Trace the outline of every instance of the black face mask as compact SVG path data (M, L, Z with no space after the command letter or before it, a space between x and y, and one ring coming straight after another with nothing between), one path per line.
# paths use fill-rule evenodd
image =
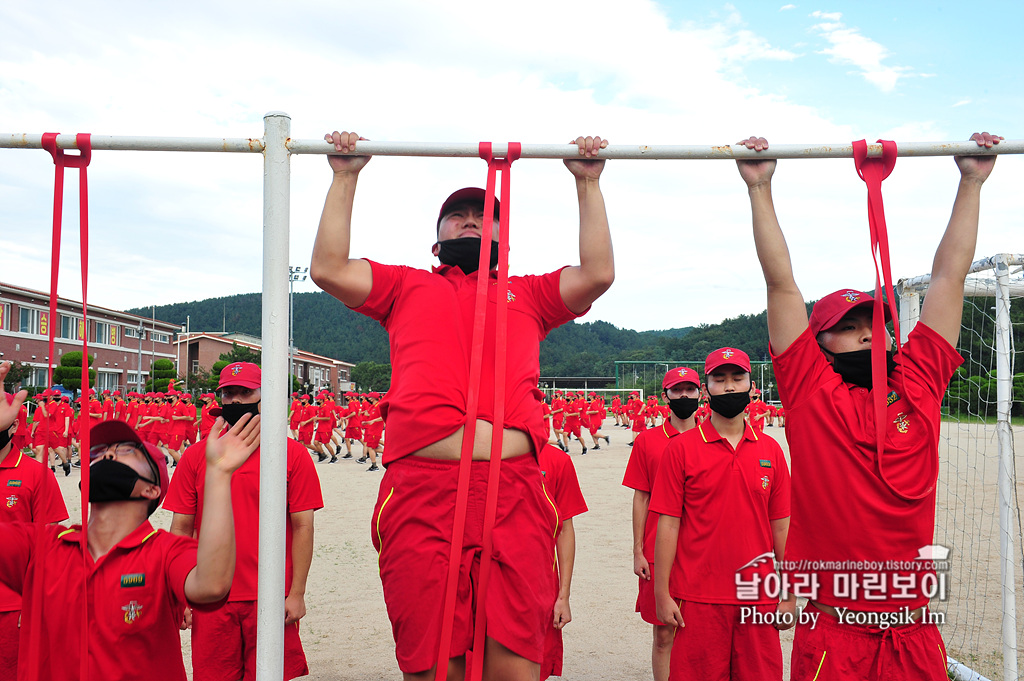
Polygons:
M840 353L833 353L822 347L822 351L829 355L833 358L832 368L840 375L844 382L850 383L869 390L872 388L871 349ZM891 350L886 352L886 376L890 374L897 365L894 358L894 354Z
M699 405L699 401L697 398L685 397L680 398L669 399L668 403L673 414L680 419L686 419L693 415Z
M90 466L89 502L106 502L135 500L152 501L141 497L132 496L137 481L141 480L154 485L160 484L141 476L131 467L114 459L103 459Z
M467 275L477 271L479 264L481 240L477 238L467 237L436 242L439 247L438 258L442 264L458 267ZM491 240L490 267L494 268L498 262L498 242Z
M13 437L10 430L13 424L6 429L0 431L0 452L2 452L8 445L11 441Z
M254 418L259 412L259 401L250 404L234 403L226 403L222 405L221 417L226 421L229 426L233 426L246 414L251 414Z
M750 396L749 392L734 392L732 393L725 393L718 395L710 395L709 405L711 410L726 418L733 418L742 413L744 409L750 402Z

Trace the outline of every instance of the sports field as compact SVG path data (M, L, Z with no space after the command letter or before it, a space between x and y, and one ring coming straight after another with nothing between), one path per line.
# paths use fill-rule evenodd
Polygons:
M315 550L306 599L307 615L302 621L302 636L311 672L309 679L321 681L400 679L377 572L376 555L370 542L370 520L380 477L348 459L334 464L317 464L326 506L316 514ZM564 679L592 681L650 680L650 628L633 612L636 595L636 578L632 572L630 514L632 491L619 484L629 455L631 434L605 421L612 444L580 457L578 443L572 443L573 459L590 511L575 519L577 554L571 601L573 620L564 630ZM971 605L949 603L949 618L942 630L951 654L992 679L1001 678L1000 613L995 426L944 424L955 448L970 444L978 449L951 449L943 439L938 502L936 543L946 543L947 533L953 545L951 590L955 598L969 585ZM79 514L77 470L69 477L57 476L73 519ZM1017 575L1018 624L1024 620L1024 590ZM1016 436L1017 470L1024 470L1024 437ZM154 515L154 526L168 528L171 514L161 510ZM792 635L791 630L782 635L787 674ZM767 428L766 433L776 437L788 452L782 428ZM186 668L190 670L188 636L182 637ZM971 630L954 618L974 618ZM1018 495L1024 496L1024 483L1018 483ZM969 648L956 649L962 639ZM1018 558L1022 548L1015 538Z

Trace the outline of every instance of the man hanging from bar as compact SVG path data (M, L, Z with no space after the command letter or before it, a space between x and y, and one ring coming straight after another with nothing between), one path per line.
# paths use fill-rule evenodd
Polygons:
M872 295L844 288L817 301L808 320L803 296L794 279L789 251L772 204L771 183L776 161L739 160L737 164L750 196L755 244L767 286L767 321L776 380L788 418L786 428L793 466L792 521L786 553L788 587L810 600L796 628L791 667L792 681L846 679L869 680L946 680L946 656L941 636L927 608L935 572L918 560L920 549L932 544L934 532L940 407L950 377L963 360L955 350L960 332L964 281L973 260L979 220L980 188L993 169L995 156L956 157L961 176L949 223L935 253L929 289L918 321L900 352L889 356L885 406L885 441L881 459L877 454L870 351L873 342L892 346L887 330L873 335ZM979 147L991 148L1003 138L985 133L972 135ZM753 137L740 143L759 152L769 147L766 139ZM830 562L850 567L837 570L817 569ZM888 561L909 565L911 569L889 569Z
M443 202L436 226L437 241L431 251L442 263L430 271L349 258L351 214L358 174L370 157L357 155L358 134L335 132L325 137L340 154L328 156L333 174L313 252L311 276L320 287L356 311L379 321L389 332L393 380L380 406L388 431L384 476L372 522L373 541L380 554L380 571L400 669L406 679L434 679L441 637L443 601L451 548L460 454L466 417L478 266L486 191L472 187L456 191ZM483 678L537 679L546 633L552 622L555 510L545 494L536 455L545 444L539 377L539 342L552 329L585 313L614 280L614 265L607 216L598 180L605 162L596 157L607 142L599 137L578 137L579 159L565 161L574 178L580 213L580 264L540 276L509 277L507 370L497 519L493 531L493 566L487 595L476 593L480 563L481 529L493 420L497 242L492 244L487 326L485 331L479 413L476 424L469 501L447 678L462 679L473 638L474 601L487 603Z

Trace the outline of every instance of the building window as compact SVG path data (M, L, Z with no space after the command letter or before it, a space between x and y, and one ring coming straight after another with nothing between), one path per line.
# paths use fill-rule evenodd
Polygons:
M192 363L191 369L191 373L195 374L199 372L199 360L193 360Z
M47 368L33 368L31 373L24 384L27 387L47 387Z
M60 321L59 337L63 339L72 340L79 340L81 337L81 332L85 322L79 318L67 315L59 315Z
M124 338L131 338L135 339L140 338L140 331L138 328L125 326L123 332Z
M108 390L112 391L119 388L119 382L120 374L111 372L98 372L97 379L96 389L101 391L104 390Z
M150 333L152 340L158 343L170 343L170 337L168 334L152 331Z
M39 335L43 333L40 329L40 311L34 309L21 307L19 310L19 332L23 333Z

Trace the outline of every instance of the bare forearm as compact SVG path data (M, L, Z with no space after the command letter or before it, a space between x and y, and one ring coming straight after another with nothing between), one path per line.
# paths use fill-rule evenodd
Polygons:
M203 527L198 539L196 578L197 593L189 599L198 602L208 602L218 600L230 589L235 567L235 539L231 495L230 475L208 464L204 484Z
M669 595L669 578L673 561L675 557L680 523L680 519L672 516L663 515L659 517L655 548L655 593Z
M643 550L644 532L649 505L650 497L650 493L637 490L633 494L632 513L633 551L634 555L641 554Z
M790 517L779 519L771 520L770 524L773 536L773 548L776 560L780 562L784 560L785 551L790 523Z
M289 590L289 595L304 595L308 576L311 565L313 550L313 526L311 521L308 525L293 525L292 548L291 554L293 567L293 576L291 586Z
M371 280L369 264L361 260L350 260L350 244L351 222L357 178L357 173L339 172L333 174L333 180L326 199L314 245L310 271L310 276L317 285L347 305L358 306L364 302L369 293Z
M982 182L969 178L961 178L949 223L935 254L931 273L932 279L939 277L950 277L962 283L973 261L976 245L980 211L980 197Z
M566 599L570 598L571 585L576 546L573 522L571 518L564 521L562 530L556 541L556 553L558 561L559 577L559 597Z

